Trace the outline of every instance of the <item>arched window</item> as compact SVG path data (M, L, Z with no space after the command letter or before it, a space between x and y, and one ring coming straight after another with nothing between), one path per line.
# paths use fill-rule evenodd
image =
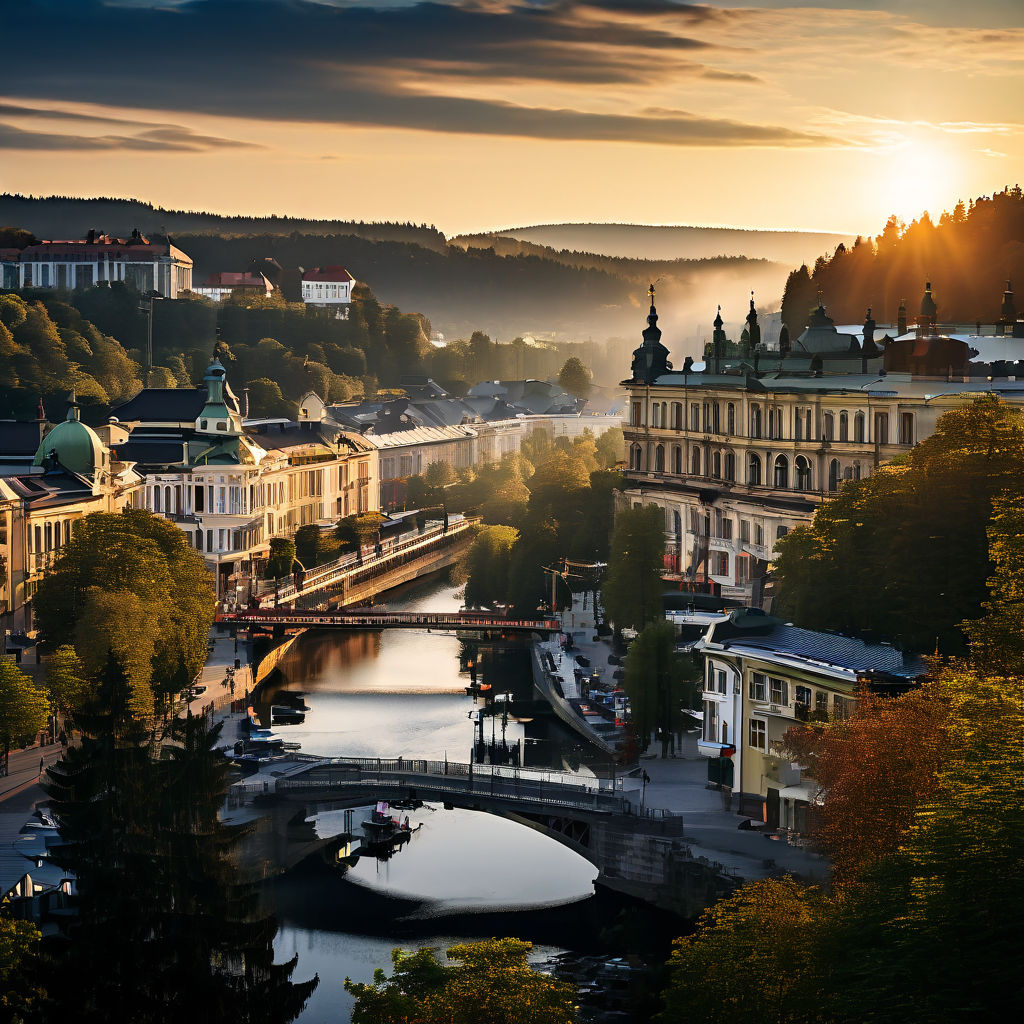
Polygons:
M834 492L839 489L840 475L840 465L838 460L834 459L829 462L828 487L829 491Z
M662 405L656 402L652 404L652 428L660 428L662 425Z
M855 480L861 480L861 467L859 462L853 464L853 476Z
M849 432L848 413L845 411L841 411L839 419L839 440L844 442L849 440Z
M865 441L865 418L863 412L857 412L854 419L854 441L862 443Z
M682 460L682 449L680 445L674 445L672 451L672 472L678 475L681 475L683 471Z
M789 485L789 466L787 457L780 454L775 459L774 466L773 485L777 488L787 488Z
M725 453L724 462L724 478L728 481L735 481L735 455L730 451Z
M152 491L153 503L153 512L161 512L161 489L159 486L155 486Z
M852 466L846 466L843 472L843 480L849 480L853 479L853 470Z
M812 473L811 466L807 458L803 456L797 456L795 460L795 479L796 487L801 490L812 490Z
M721 432L720 427L720 405L717 401L712 404L712 431L717 434Z
M727 410L727 433L732 436L735 432L735 405L732 403L728 403Z
M712 471L712 476L717 479L721 479L721 452L717 451L713 452Z
M170 513L174 511L172 500L172 490L169 485L164 488L164 509L166 513Z
M826 411L823 415L823 428L824 438L828 441L834 440L834 427L835 421L834 414Z
M691 467L690 469L691 475L698 476L701 474L701 453L699 448L695 446L691 450Z
M748 466L747 481L749 485L757 486L761 484L762 477L761 470L761 460L757 454L750 452L748 458Z
M635 444L631 446L630 467L632 470L639 471L642 469L642 450L640 444Z
M762 435L762 416L760 406L755 404L751 406L750 415L750 438L760 438Z
M679 511L675 510L673 513L673 532L678 542L681 541L682 530L681 523L681 516Z
M914 445L914 415L911 413L901 413L900 418L900 443L906 445Z
M888 413L876 413L874 434L876 443L881 444L889 444L888 429L888 424L889 420Z
M655 472L664 473L665 471L665 450L663 445L660 444L656 446L655 453Z
M45 550L50 551L53 547L53 525L50 521L45 524Z

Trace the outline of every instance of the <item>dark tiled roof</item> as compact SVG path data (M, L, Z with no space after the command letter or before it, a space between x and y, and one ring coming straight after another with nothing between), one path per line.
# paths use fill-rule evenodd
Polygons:
M193 421L198 417L206 402L207 393L205 388L160 389L156 388L146 388L133 398L114 410L114 414L120 421L167 422Z
M116 447L118 458L125 462L132 462L142 466L167 466L181 464L184 459L182 441L149 439L131 440Z
M805 629L790 625L776 625L767 632L734 635L722 641L724 648L740 647L796 657L854 671L881 671L900 675L913 676L924 673L925 668L920 659L906 654L897 648L884 644L870 643L857 638Z

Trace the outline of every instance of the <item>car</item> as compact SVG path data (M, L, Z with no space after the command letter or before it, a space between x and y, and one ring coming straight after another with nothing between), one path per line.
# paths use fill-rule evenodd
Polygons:
M578 655L576 658L577 663L584 668L589 668L591 664L590 660L584 656Z
M199 696L206 692L207 686L199 684L191 687L189 692L194 696Z
M612 678L615 680L620 680L624 679L625 675L624 671L621 668L612 673Z
M623 663L623 659L618 656L614 654L609 654L607 659L609 664L616 665L620 665Z

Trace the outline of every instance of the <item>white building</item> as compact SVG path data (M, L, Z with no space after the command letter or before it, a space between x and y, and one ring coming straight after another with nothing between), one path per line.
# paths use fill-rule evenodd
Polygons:
M144 294L155 290L165 298L176 299L183 292L191 290L193 265L191 258L168 241L152 242L136 230L128 238L119 238L90 231L86 239L40 242L21 250L7 249L0 252L0 286L10 289L51 288L71 290L89 288L102 283L123 283Z
M302 300L307 305L333 311L336 318L347 319L354 278L343 266L316 267L303 273L301 286Z

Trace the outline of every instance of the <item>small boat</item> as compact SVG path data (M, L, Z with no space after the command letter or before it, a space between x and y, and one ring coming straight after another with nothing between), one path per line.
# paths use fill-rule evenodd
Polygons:
M271 718L273 723L303 723L305 720L305 711L285 705L271 705Z
M407 841L408 837L420 827L410 828L408 816L402 821L398 818L392 818L390 805L384 801L378 801L370 817L362 822L361 826L366 835L365 846L369 851L376 847L388 846L394 843Z

